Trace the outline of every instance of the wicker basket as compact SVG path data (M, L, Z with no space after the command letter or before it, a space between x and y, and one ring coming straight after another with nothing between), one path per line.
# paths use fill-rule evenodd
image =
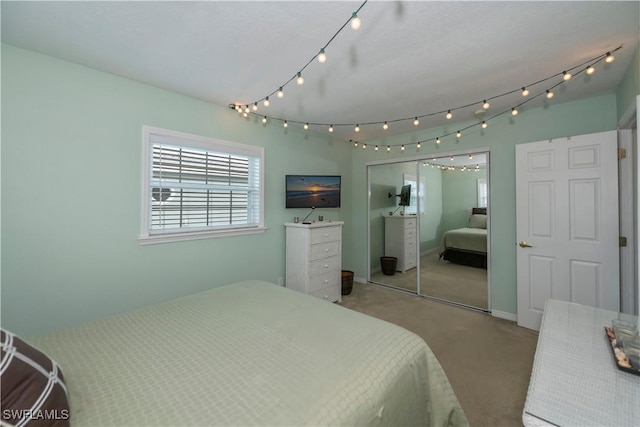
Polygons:
M352 292L353 286L354 272L352 271L342 270L341 274L342 276L342 289L341 294L344 295L348 295Z
M384 256L380 258L381 268L384 275L395 275L397 266L397 257Z

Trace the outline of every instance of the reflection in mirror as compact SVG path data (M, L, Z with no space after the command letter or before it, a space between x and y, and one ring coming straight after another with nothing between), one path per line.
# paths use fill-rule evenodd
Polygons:
M418 190L415 182L416 172L416 161L369 166L370 210L369 214L370 226L370 281L415 292L417 292L417 248L418 244L416 207ZM406 182L405 177L414 178Z
M370 214L370 262L369 281L417 293L426 296L488 311L488 252L487 207L489 190L487 173L488 153L468 153L463 156L429 157L416 161L369 165ZM402 187L411 186L408 206L401 206L399 197Z
M434 158L423 161L419 172L427 178L425 191L428 196L424 215L420 217L420 287L422 295L428 296L484 310L489 310L488 295L488 249L487 210L488 196L487 175L488 153L474 153L461 156Z

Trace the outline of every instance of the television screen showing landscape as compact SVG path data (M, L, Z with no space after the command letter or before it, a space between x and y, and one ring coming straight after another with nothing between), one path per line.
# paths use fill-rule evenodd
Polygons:
M331 208L340 207L340 194L341 176L296 175L286 175L286 208Z

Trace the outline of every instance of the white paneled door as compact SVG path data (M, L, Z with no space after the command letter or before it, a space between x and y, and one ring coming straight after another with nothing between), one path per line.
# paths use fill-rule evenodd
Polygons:
M620 289L619 284L619 255L617 147L617 131L608 132L516 145L517 261L517 293L518 325L539 331L545 302L550 298L578 303L619 312Z

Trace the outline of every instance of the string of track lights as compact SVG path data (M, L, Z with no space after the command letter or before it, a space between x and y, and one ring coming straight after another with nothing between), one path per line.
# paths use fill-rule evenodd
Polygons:
M582 63L545 78L538 81L504 93L487 98L480 102L476 102L433 113L424 114L413 118L413 123L416 127L420 124L418 119L441 114L445 114L446 119L452 119L454 111L466 108L475 105L481 105L484 110L489 110L490 106L489 101L515 93L520 92L526 99L510 109L495 114L481 122L471 124L456 131L447 133L435 138L431 138L406 144L392 144L386 145L386 151L390 152L393 147L399 147L402 152L409 146L415 145L416 149L420 149L423 144L433 141L436 145L440 145L443 139L455 135L456 139L462 138L463 132L476 127L488 128L488 122L506 114L511 114L513 117L518 115L522 106L543 95L548 99L552 99L555 95L553 90L557 87L568 82L573 78L581 74L591 75L595 73L595 66L602 62L609 64L615 61L615 57L612 53L620 50L622 46L619 47L590 59ZM547 89L532 96L528 96L532 93L528 88L535 86L539 84L561 76L561 80L553 84ZM349 141L356 147L367 148L367 144L361 143L353 139ZM383 124L383 129L389 129L385 126L388 122L374 122L366 124ZM396 122L410 120L410 118L393 120ZM379 151L380 147L376 145L373 150Z
M426 167L430 166L431 168L435 168L440 169L446 171L450 171L473 172L480 172L480 165L478 164L474 167L465 165L460 167L450 166L441 165L427 162L423 162L422 165Z
M481 168L479 163L476 163L475 167L471 165L466 165L455 167L457 166L448 166L436 163L435 164L436 159L434 157L433 162L426 161L422 161L422 166L425 167L437 168L443 171L449 171L472 172L480 172ZM468 157L469 161L473 160L473 155L469 153ZM451 156L449 160L453 161L455 160L455 156ZM415 162L418 164L418 161Z
M305 122L285 119L257 113L261 102L265 108L270 105L269 97L275 95L279 98L284 98L284 88L295 79L298 85L304 85L302 73L316 58L319 63L325 63L327 59L325 50L342 30L349 24L353 30L358 30L361 26L361 21L357 14L369 0L365 0L360 6L320 50L292 77L274 91L264 97L244 106L234 102L228 106L237 111L244 119L250 115L258 115L262 117L262 122L266 124L269 120L282 122L283 128L288 128L289 123L300 125L307 131L311 126L318 127L325 127L331 134L339 126L353 126L355 132L359 132L362 126L381 125L383 130L389 129L390 124L412 120L414 126L419 126L420 119L444 114L447 120L453 119L453 112L476 105L481 105L483 110L490 110L490 101L519 92L526 99L508 110L500 112L480 122L440 136L407 144L395 145L391 144L386 146L387 153L394 147L399 147L403 152L407 146L415 145L418 150L422 144L432 141L438 146L443 139L453 135L458 139L462 137L462 133L470 129L478 126L485 130L488 126L488 122L498 117L509 113L513 116L518 115L520 107L543 95L548 99L552 99L554 95L554 89L583 73L591 76L595 71L595 66L602 62L611 63L616 59L613 53L621 49L622 45L565 70L519 88L464 105L458 106L435 112L408 117L380 121L357 123L329 123ZM553 84L543 91L531 96L530 88L561 76L561 80ZM356 147L361 146L366 149L367 145L354 140L349 141ZM377 151L381 148L377 145L373 148Z
M327 56L325 51L341 31L349 24L353 30L358 30L361 26L361 20L357 15L369 0L365 0L351 15L348 19L319 51L292 77L272 92L262 98L255 101L249 104L243 105L234 103L229 105L229 107L236 110L244 117L248 117L249 114L254 114L259 109L258 104L262 103L265 108L271 104L269 98L275 94L279 98L284 98L284 88L295 79L298 85L304 85L304 78L301 73L316 59L322 64L327 61ZM283 121L285 129L288 125L288 121L283 119L273 118L272 119ZM263 122L266 122L269 116L263 116ZM308 129L310 123L305 123L305 129ZM314 125L319 125L319 123L314 123ZM330 132L334 131L331 128Z
M473 172L479 172L481 168L479 163L476 163L475 167L469 166L470 165L465 165L457 167L453 166L448 166L436 163L436 159L434 157L433 162L422 161L422 166L426 167L430 166L431 168L435 168L447 171L459 171L466 172L464 171ZM471 163L473 159L473 154L468 154L468 161ZM454 156L450 156L450 159L452 162L457 158Z

